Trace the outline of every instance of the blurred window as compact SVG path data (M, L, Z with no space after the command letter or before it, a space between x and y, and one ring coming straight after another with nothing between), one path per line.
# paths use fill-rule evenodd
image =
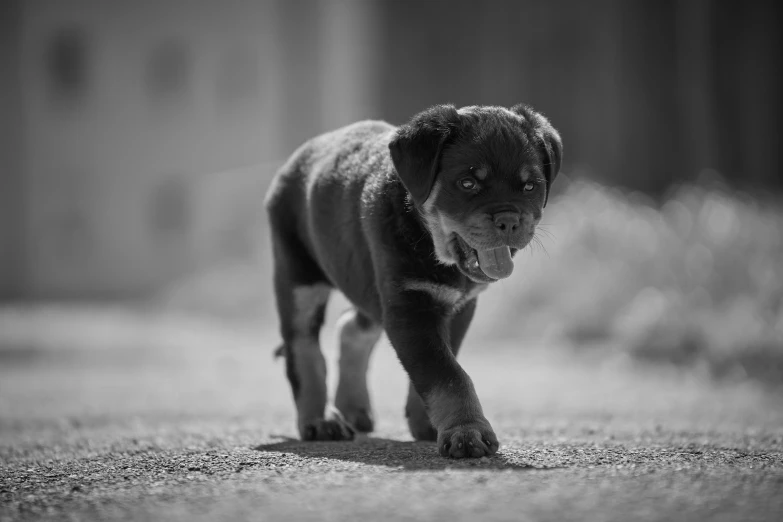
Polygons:
M51 170L46 170L40 181L45 183L45 187L36 183L34 189L37 196L37 214L35 236L35 242L47 255L60 259L81 259L94 245L91 223L91 202L96 194L96 182L87 171L76 168L56 168Z
M157 186L153 192L150 212L151 220L151 225L156 235L167 239L184 235L190 228L191 217L190 194L189 187L186 180L181 177L170 177Z
M259 56L256 49L248 47L235 47L223 53L219 62L216 88L218 100L222 103L231 103L255 98L259 95L260 81L260 73Z
M87 93L89 80L89 48L87 35L83 28L76 26L59 28L53 34L45 52L45 66L49 93L54 102L77 102L82 100Z
M172 40L163 42L151 52L147 66L146 78L147 90L151 99L166 102L175 100L182 97L190 87L192 68L192 58L190 50L184 43Z

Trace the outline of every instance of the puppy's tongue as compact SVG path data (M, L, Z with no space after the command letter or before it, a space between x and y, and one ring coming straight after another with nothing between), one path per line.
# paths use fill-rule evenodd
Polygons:
M479 266L486 275L494 279L502 279L511 275L514 267L509 246L486 250L477 250Z

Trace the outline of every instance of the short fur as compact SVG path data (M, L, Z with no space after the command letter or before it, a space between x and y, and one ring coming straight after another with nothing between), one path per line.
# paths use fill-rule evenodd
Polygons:
M266 198L272 236L275 290L287 371L297 407L299 431L303 439L350 439L355 431L373 431L372 412L363 376L371 348L384 329L412 383L405 411L412 434L418 439L437 439L442 456L475 457L496 453L499 443L483 413L471 380L455 358L472 318L478 293L494 280L475 261L479 251L502 247L514 253L530 242L562 160L562 145L558 134L544 117L526 106L457 108L444 104L427 109L399 128L377 121L360 122L314 138L299 148L279 171ZM338 288L356 308L340 322L343 358L337 402L341 411L326 412L325 376L318 341L327 296L323 288ZM469 191L462 182L468 177L477 183Z

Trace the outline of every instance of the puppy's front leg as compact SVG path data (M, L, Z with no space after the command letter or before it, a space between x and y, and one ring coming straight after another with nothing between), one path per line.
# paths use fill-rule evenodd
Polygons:
M499 444L490 424L484 416L471 379L458 363L450 348L449 329L450 316L447 310L430 296L421 292L404 292L394 296L389 302L384 313L384 324L388 337L419 395L423 398L430 420L438 433L438 446L440 454L445 457L480 457L493 454L498 450Z

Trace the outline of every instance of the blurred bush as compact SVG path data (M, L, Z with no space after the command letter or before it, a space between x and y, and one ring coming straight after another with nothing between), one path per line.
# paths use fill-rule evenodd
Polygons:
M761 202L747 195L735 192L714 175L693 184L677 186L660 205L636 192L629 193L584 181L571 182L546 210L537 245L517 262L520 275L512 288L491 296L494 320L485 331L511 333L508 326L541 334L575 346L607 344L641 358L700 366L718 375L747 376L783 383L783 211L778 201ZM513 291L514 307L503 305Z

